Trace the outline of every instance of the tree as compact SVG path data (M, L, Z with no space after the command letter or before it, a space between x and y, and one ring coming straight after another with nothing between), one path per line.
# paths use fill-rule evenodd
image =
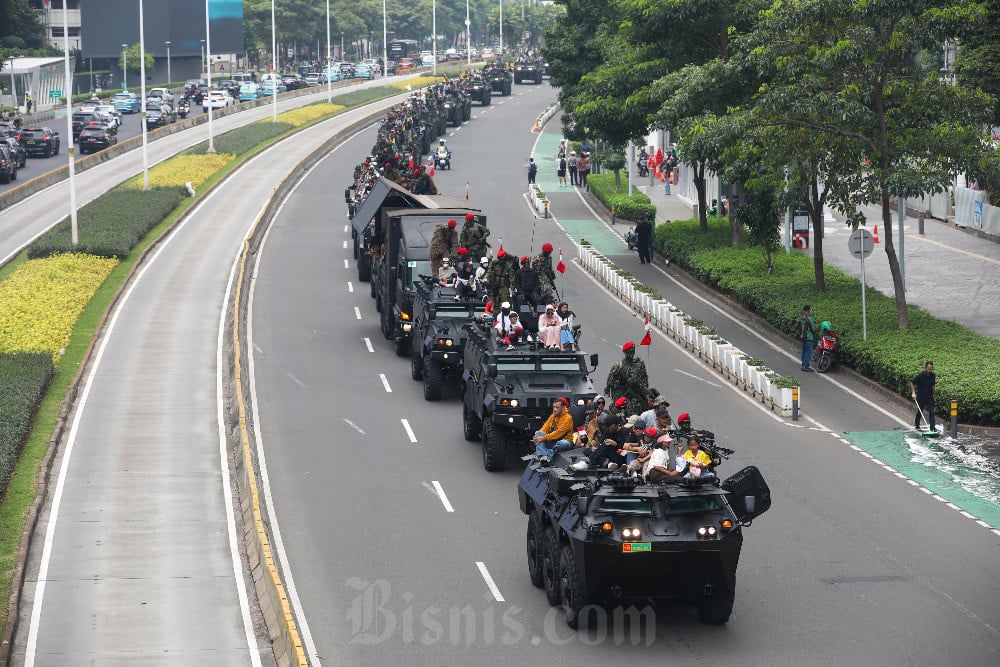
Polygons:
M125 69L127 65L127 71L137 73L141 72L140 53L140 45L138 42L129 46L120 54L118 63L120 68ZM155 61L154 53L146 51L145 54L145 67L147 72L152 71Z
M0 5L0 48L9 51L25 52L31 54L37 52L39 56L50 50L42 19L42 11L32 7L28 0L4 0ZM10 57L13 53L6 53L4 57Z
M779 97L765 102L772 124L805 131L820 140L830 141L826 172L838 176L827 192L832 203L855 226L864 221L858 206L877 201L882 208L883 242L893 280L899 328L909 328L906 299L892 233L890 201L893 196L906 197L945 190L957 172L987 159L982 133L992 100L983 93L949 85L936 76L926 76L911 64L911 56L930 40L957 34L979 19L981 7L974 3L940 0L833 3L823 0L801 0L793 3L777 3L763 14L752 38L757 63L766 68L772 83L762 89L761 98L779 90Z
M733 217L747 229L747 240L750 245L760 248L764 256L768 274L773 274L775 261L780 245L779 226L778 222L781 211L781 205L776 194L781 185L765 174L762 178L754 179L744 184L749 196L749 203L734 206Z
M974 28L963 40L958 50L955 62L955 73L959 84L971 88L979 88L993 97L993 104L990 123L994 126L1000 126L1000 0L984 0L985 14L980 22L974 23Z

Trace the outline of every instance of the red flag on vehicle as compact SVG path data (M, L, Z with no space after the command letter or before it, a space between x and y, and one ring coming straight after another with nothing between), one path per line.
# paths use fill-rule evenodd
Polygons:
M500 257L500 252L502 251L506 252L505 251L503 247L502 236L501 234L498 238L498 244L497 257Z
M434 177L435 173L435 171L432 167L429 172L429 176L432 177Z
M557 271L564 274L566 270L566 267L563 261L563 253L560 247L559 255L559 259L556 268Z
M639 344L641 346L651 346L651 329L648 316L645 317L644 331L644 335Z

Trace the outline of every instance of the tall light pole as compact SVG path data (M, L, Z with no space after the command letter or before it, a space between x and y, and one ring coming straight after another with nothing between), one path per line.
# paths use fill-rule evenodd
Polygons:
M168 86L171 81L172 83L171 70L171 56L170 51L171 41L167 39L166 43L167 51L167 66L168 64L167 78Z
M147 112L145 78L146 80L145 67L144 30L144 9L143 0L139 0L139 13L140 77L141 117L142 154L143 162L143 191L149 190L148 150L147 135Z
M503 53L503 0L499 0L499 55L502 63Z
M437 70L437 43L436 20L436 0L432 0L432 41L433 63L432 74L436 76Z
M386 4L386 0L383 0L383 74L383 78L387 78L388 72L387 41L387 25ZM435 58L436 60L436 53Z
M329 105L332 101L332 83L329 76L327 76L330 66L331 37L330 18L330 4L329 0L326 0L326 28L327 38L326 42L327 50L326 66L324 69L324 76L327 80L327 102ZM343 32L342 34L342 44L343 42Z
M205 39L200 40L201 48L201 72L204 73L205 71Z
M211 95L212 85L212 77L210 61L211 56L210 43L210 27L209 0L205 0L205 15L206 35L205 44L206 48L207 78L207 90L206 90L208 105L208 132L209 136L207 152L211 154L216 152L214 145L213 118L213 111Z
M276 75L277 63L276 27L275 12L275 7L274 0L271 0L271 7L272 37L272 60L271 64L272 102L272 122L277 123L277 79Z
M72 139L72 98L71 89L63 90L63 95L66 101L66 116L67 136L69 143L67 152L68 158L70 193L71 240L74 247L79 244L75 182L75 148ZM69 51L68 11L63 10L64 61L64 85L71 88L71 81ZM10 65L13 79L13 57Z
M125 90L127 89L127 44L122 43L123 63L123 68L122 89Z
M465 19L466 35L467 66L471 66L471 24L469 12L469 0L466 0L466 17Z

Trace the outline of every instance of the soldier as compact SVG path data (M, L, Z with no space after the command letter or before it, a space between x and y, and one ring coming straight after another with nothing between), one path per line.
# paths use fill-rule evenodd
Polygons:
M489 228L484 224L478 221L477 217L473 213L468 213L465 218L465 222L460 237L460 244L468 249L472 257L479 257L487 255L489 245L486 239L490 234Z
M429 248L429 252L432 274L437 275L442 259L447 256L450 259L454 259L458 244L458 237L456 229L457 223L454 219L450 219L447 224L438 224L435 229Z
M645 409L646 401L646 392L648 388L648 376L644 361L635 357L635 342L629 341L623 345L622 350L625 356L621 361L615 363L608 372L607 385L604 392L605 396L626 397L626 414L639 414Z
M542 252L534 257L532 266L538 277L538 290L541 303L551 303L554 297L555 287L555 272L552 265L551 254L554 248L549 242L542 245Z
M487 288L490 296L494 303L509 301L515 286L515 275L517 268L517 260L501 248L497 253L496 259L490 262L486 275Z

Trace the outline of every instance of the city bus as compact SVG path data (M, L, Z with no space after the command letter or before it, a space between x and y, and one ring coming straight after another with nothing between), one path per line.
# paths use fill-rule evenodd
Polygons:
M419 60L419 51L417 41L412 39L395 39L390 42L388 46L388 58L393 61L397 62L402 58L410 57Z

